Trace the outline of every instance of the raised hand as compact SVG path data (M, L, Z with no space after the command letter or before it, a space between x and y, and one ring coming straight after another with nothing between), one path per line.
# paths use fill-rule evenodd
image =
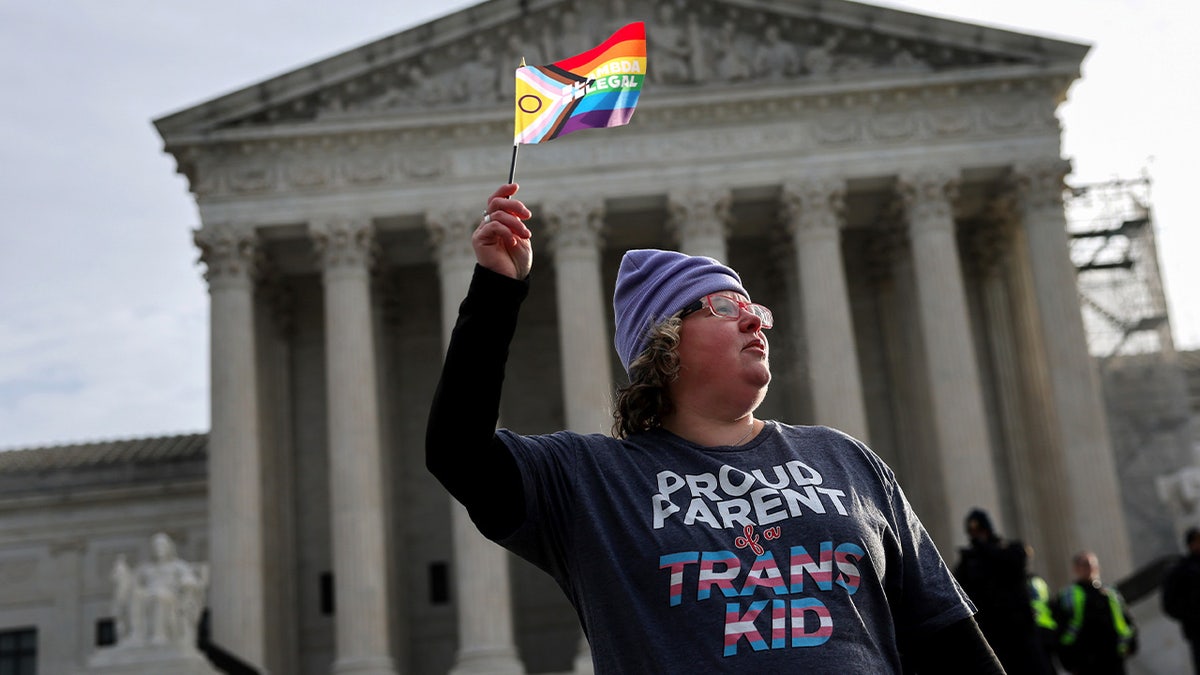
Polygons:
M519 200L512 197L519 188L517 184L507 184L499 187L489 198L485 216L472 235L472 245L479 264L495 272L517 279L524 279L531 270L533 254L532 250L531 233L523 221L533 216L528 208Z

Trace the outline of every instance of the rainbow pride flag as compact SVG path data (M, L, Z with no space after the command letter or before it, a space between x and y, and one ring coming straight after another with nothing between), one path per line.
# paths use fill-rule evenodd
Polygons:
M646 76L646 46L644 22L635 22L622 27L597 47L576 56L544 66L520 66L516 71L514 145L537 143L550 140L580 129L620 126L629 122L639 98Z

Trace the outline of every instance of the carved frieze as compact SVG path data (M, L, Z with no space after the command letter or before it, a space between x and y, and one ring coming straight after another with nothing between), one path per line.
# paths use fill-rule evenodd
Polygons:
M333 179L333 167L326 163L307 161L287 165L284 174L288 185L301 189L314 189L329 185Z
M426 152L424 153L405 153L401 161L400 170L404 177L416 179L434 179L447 173L449 169L449 159L445 153Z
M227 175L228 183L232 191L239 194L253 194L266 192L278 186L276 179L276 173L273 166L249 166L247 167L238 167L230 169Z
M928 109L923 112L923 117L929 135L933 137L952 137L968 134L975 126L975 120L971 108L959 107L960 108Z
M862 142L865 138L863 127L863 120L847 115L829 115L821 117L814 125L814 136L820 144L830 146L857 144Z
M393 176L393 170L385 158L368 156L356 156L344 160L341 165L342 171L347 183L357 185L370 185L383 183Z
M916 135L919 130L918 116L912 111L901 111L899 112L887 112L875 115L869 118L869 128L873 136L883 141L894 141L907 139Z
M812 95L798 90L792 97L769 101L709 100L687 107L648 109L641 114L638 127L645 132L633 143L622 137L588 134L572 140L571 152L540 152L526 160L532 168L550 170L695 161L704 157L768 156L786 152L796 156L822 150L851 151L870 147L929 143L944 139L982 139L1023 135L1043 129L1057 130L1057 119L1035 114L1045 106L1037 101L1019 102L1005 114L1004 97L998 86L973 90L970 96L962 96L949 87L872 94ZM196 195L211 198L269 195L402 185L475 174L482 167L496 166L498 150L473 141L476 134L504 137L508 121L455 127L379 131L365 137L337 135L275 144L246 142L233 153L214 147L196 151L191 177ZM716 123L728 125L696 142L697 126ZM453 128L465 131L470 137L449 136ZM1020 122L1010 122L1008 115L1016 115Z
M1034 121L1030 107L1027 102L1018 100L1009 101L1001 100L992 105L982 108L984 122L990 129L999 131L1014 130L1031 125Z
M867 76L880 77L1016 62L1012 57L886 33L886 26L847 27L815 16L803 16L786 8L752 9L714 0L684 3L677 0L639 0L587 3L569 0L529 11L467 35L446 35L441 41L419 45L397 39L394 43L411 45L408 49L384 46L372 52L376 67L350 76L323 89L273 103L263 110L223 125L232 127L382 115L427 113L432 109L494 108L512 95L513 72L522 60L531 65L561 60L594 46L627 21L646 20L650 87L667 89L722 86L750 83L761 84Z

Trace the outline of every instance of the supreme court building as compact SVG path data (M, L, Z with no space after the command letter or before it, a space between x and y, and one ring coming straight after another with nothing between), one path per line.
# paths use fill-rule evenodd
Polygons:
M211 296L211 432L167 458L190 470L156 468L160 481L124 498L174 505L173 534L186 558L209 561L212 640L271 674L586 671L586 646L571 608L550 578L482 538L423 465L425 420L447 338L474 267L470 238L489 194L508 177L514 66L550 62L592 47L629 20L647 21L649 79L631 124L521 148L515 175L533 217L535 261L531 290L512 351L500 423L523 433L610 430L609 393L625 377L613 352L611 294L619 259L630 248L659 247L715 257L738 269L755 300L774 308L773 382L759 417L835 426L865 441L890 464L948 562L956 560L964 515L976 505L991 511L1001 532L1030 543L1053 586L1066 582L1065 560L1080 547L1096 550L1110 579L1131 571L1134 561L1097 373L1087 350L1062 206L1065 175L1056 111L1076 78L1089 46L838 0L491 0L156 120L155 124L195 197L201 218L195 234ZM71 551L82 625L104 614L106 566L133 535L107 528ZM149 506L109 512L106 520L151 517ZM91 642L87 635L63 645L80 664Z

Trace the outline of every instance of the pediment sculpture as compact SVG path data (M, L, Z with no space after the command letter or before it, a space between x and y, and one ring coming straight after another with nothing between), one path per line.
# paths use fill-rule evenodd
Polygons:
M636 19L646 21L650 84L659 88L688 88L827 79L896 73L916 73L1005 62L1009 57L889 34L885 25L854 29L817 18L792 15L783 8L749 8L714 0L683 2L676 0L611 0L593 3L567 0L509 21L479 28L473 34L436 44L412 45L381 61L377 68L331 84L322 90L272 104L271 108L230 123L235 125L294 120L418 113L439 109L493 108L512 96L515 69L523 60L532 66L568 57L601 42L618 27Z

